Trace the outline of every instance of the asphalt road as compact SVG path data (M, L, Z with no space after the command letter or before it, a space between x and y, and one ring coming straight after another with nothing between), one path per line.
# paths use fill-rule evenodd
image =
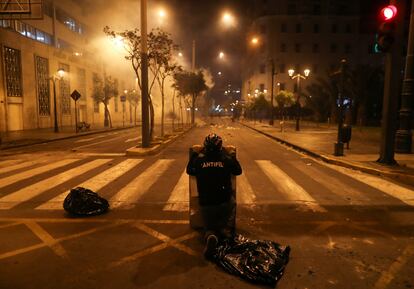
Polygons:
M61 141L1 152L0 166L0 288L26 289L31 288L262 288L226 273L202 257L203 246L199 235L190 228L188 222L188 178L184 173L190 145L200 143L210 131L222 135L225 143L237 146L237 154L244 171L237 179L237 196L238 200L237 231L251 238L268 239L291 246L291 258L284 275L276 288L412 288L414 284L414 206L413 188L342 168L326 165L289 149L260 134L225 119L215 119L211 122L191 130L156 155L136 158L123 156L124 150L139 143L137 130L127 130ZM70 188L79 185L91 188L110 201L112 210L108 214L90 218L69 218L62 209L62 200Z

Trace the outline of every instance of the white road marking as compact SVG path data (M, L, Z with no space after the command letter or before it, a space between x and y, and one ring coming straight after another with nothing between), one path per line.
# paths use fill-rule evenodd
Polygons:
M94 140L101 138L106 137L110 135L115 135L119 133L120 132L116 132L114 133L104 134L93 137L82 139L76 141L73 143L79 143L86 142Z
M326 210L318 204L316 200L309 195L306 191L284 172L278 167L269 160L256 160L256 162L266 175L277 188L291 201L297 202L300 206L305 206L309 209L315 212L326 212Z
M23 188L17 191L0 198L0 209L10 209L18 204L29 200L39 195L45 191L49 189L59 185L75 177L82 175L88 171L93 169L112 160L110 159L97 159L72 169L68 170L57 175L53 176L31 185Z
M361 205L372 204L372 200L359 191L350 187L349 185L342 182L335 177L328 174L324 173L312 166L308 166L296 165L295 168L324 186L329 189L332 193L339 191L341 196L350 198L349 202L353 205ZM335 201L335 198L332 199Z
M255 203L256 200L256 196L245 174L241 174L243 175L237 176L237 180L236 184L237 188L236 195L238 205L239 204L251 204Z
M0 188L25 179L44 173L63 166L70 164L79 160L80 159L65 159L60 161L56 162L50 164L35 168L6 177L0 180Z
M3 161L5 162L1 162L0 165L5 165L5 167L0 168L0 174L3 173L10 172L10 171L28 167L40 163L37 161L29 161L12 165L9 165L13 162ZM16 162L14 159L14 163Z
M405 203L411 206L414 206L414 190L404 187L381 178L376 176L365 174L361 172L331 165L329 167L338 171L358 181L366 184L374 188L383 192L388 195L400 200Z
M140 163L143 159L128 159L111 168L80 184L78 186L87 188L95 192L99 191L99 190L119 177ZM70 191L66 191L45 203L35 208L38 210L58 210L62 209L62 205L64 200Z
M140 140L141 139L140 135L139 137L132 138L125 141L125 143L136 141Z
M188 176L185 169L181 176L174 188L166 204L163 209L165 211L188 211L189 209L189 174Z
M135 204L140 198L161 176L168 168L174 160L166 159L158 160L151 166L129 183L110 199L111 208L118 208L127 209L135 205Z
M114 141L125 137L123 134L122 136L118 136L118 137L111 138L101 141L93 143L80 146L72 148L72 150L76 150L84 148L93 146L104 143Z

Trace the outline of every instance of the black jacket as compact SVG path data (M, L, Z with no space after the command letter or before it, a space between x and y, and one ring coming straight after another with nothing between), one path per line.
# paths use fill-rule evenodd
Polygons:
M195 153L191 156L186 169L187 173L188 174L196 177L197 181L197 186L199 197L199 202L201 206L216 205L221 204L229 201L232 195L231 175L240 175L242 172L241 166L235 156L230 155L223 150L219 152L206 154L205 152L198 153L200 154Z

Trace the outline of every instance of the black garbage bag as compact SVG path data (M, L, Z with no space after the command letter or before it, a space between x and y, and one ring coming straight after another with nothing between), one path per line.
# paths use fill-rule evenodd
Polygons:
M70 190L70 192L66 197L63 204L64 210L73 215L80 216L89 216L101 214L107 212L109 205L108 201L100 196L96 193L88 189L81 187L77 187Z
M266 284L271 286L275 286L279 279L282 277L284 269L288 262L290 250L290 246L282 246L272 241L264 240L251 240L241 235L236 235L234 239L229 239L224 241L219 245L213 258L216 263L225 270L230 273L241 277L249 281L256 283Z

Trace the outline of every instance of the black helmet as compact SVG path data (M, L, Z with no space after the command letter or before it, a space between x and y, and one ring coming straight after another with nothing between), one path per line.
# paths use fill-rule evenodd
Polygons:
M212 133L207 136L206 137L204 141L204 146L207 152L217 152L221 150L222 146L222 138L216 134L214 133Z

